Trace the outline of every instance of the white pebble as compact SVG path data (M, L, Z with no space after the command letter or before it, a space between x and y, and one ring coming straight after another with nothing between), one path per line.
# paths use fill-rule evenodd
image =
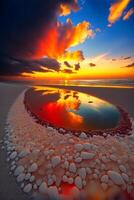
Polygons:
M76 167L75 163L71 163L69 167L69 171L73 173L76 173L77 168Z
M81 158L87 160L87 159L91 159L95 157L95 154L94 153L90 153L86 152L82 151L84 152L81 152Z
M126 167L124 165L120 165L119 167L120 171L124 172L125 174L127 172Z
M53 168L60 164L61 160L61 157L59 156L54 156L54 158L53 156L51 160Z
M34 172L38 169L38 165L35 163L34 163L29 167L28 171L30 172Z
M31 185L30 183L26 185L23 190L25 193L29 193L30 192L32 188L32 183Z
M80 176L77 176L75 179L75 184L78 189L82 189L82 180Z
M24 167L23 166L19 166L15 169L14 174L16 176L17 176L21 174L24 170Z
M78 152L82 150L83 149L83 145L81 144L75 144L75 148L77 152L78 150Z
M10 158L11 159L15 159L17 155L17 152L15 151L11 153Z
M86 169L84 168L80 168L78 171L79 176L83 179L87 178L86 177Z
M24 180L25 176L25 174L23 173L21 174L17 177L17 182L22 182Z
M106 183L108 183L109 180L108 175L103 175L101 178L101 182Z
M48 188L47 189L47 185L46 182L44 182L40 185L39 190L39 192L42 193L46 193Z
M123 185L124 183L124 181L122 177L118 172L112 171L108 171L108 175L113 182L114 183L118 185Z

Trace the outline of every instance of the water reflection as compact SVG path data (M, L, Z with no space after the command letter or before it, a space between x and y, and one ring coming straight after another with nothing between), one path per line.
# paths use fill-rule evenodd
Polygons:
M117 108L113 105L105 101L95 97L82 93L70 90L60 89L59 88L43 87L37 86L39 87L34 87L28 90L25 95L25 101L28 108L38 119L45 121L58 128L62 127L68 130L84 131L93 130L112 128L116 127L120 118L120 114Z

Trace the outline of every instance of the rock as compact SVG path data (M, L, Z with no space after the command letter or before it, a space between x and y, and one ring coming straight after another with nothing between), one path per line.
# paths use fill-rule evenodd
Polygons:
M11 153L10 158L11 159L15 159L17 155L17 152L15 151Z
M92 145L90 143L87 143L83 144L84 149L87 150L91 150L92 149Z
M39 192L45 194L43 193L47 193L47 189L48 190L46 182L44 182L40 185L39 190Z
M91 159L95 157L95 154L94 153L90 153L86 152L82 151L84 152L81 152L81 158L86 160Z
M34 184L33 187L34 191L35 190L38 188L36 184Z
M82 132L79 137L83 139L87 139L88 138L86 133Z
M69 171L73 173L76 173L77 168L76 167L75 163L71 163L69 167Z
M80 157L76 158L75 161L76 163L80 163L82 160L82 158Z
M64 166L67 170L69 166L69 162L67 161L64 162Z
M68 181L66 181L70 184L73 184L74 181L72 177L68 178Z
M78 150L78 152L81 151L83 149L83 145L81 144L75 144L75 146L74 146L77 152Z
M108 183L109 179L108 175L103 175L101 178L101 182L106 183Z
M22 172L17 178L17 182L22 182L24 180L25 176L24 172L23 174Z
M122 178L127 182L129 182L129 178L127 174L123 173L122 174Z
M30 178L30 182L33 182L35 180L35 176L31 176Z
M24 173L24 167L23 166L19 166L15 169L14 174L16 176L17 176L21 174L23 171Z
M88 175L92 174L92 172L90 168L88 166L86 169L87 174L90 174Z
M38 169L38 165L35 163L34 163L29 167L28 171L30 172L34 172Z
M54 168L58 165L59 165L61 161L61 157L59 156L54 156L54 158L53 156L51 160L52 164L53 168Z
M65 174L62 178L63 183L64 182L68 182L68 179L66 175Z
M30 192L32 188L32 183L31 185L30 183L26 185L23 190L25 193L29 193Z
M25 180L29 180L31 176L30 172L29 174L28 172L25 177Z
M54 200L52 199L58 200L59 199L59 195L58 190L56 186L51 186L48 188L48 192L50 199L50 200Z
M27 157L28 152L26 151L21 151L18 156L21 158L25 157L26 155Z
M119 167L120 171L126 173L127 171L125 166L124 165L120 165Z
M110 157L111 160L115 162L117 161L117 157L115 155L111 154Z
M82 180L80 176L77 176L75 179L75 184L78 189L82 189Z
M86 177L86 169L84 168L80 168L78 171L79 176L83 179L87 178Z
M108 171L108 175L113 182L114 183L118 185L123 185L124 183L124 181L122 177L118 172L112 171Z

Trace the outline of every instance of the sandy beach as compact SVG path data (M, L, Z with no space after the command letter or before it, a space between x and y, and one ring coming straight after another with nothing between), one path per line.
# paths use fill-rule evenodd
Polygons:
M134 89L124 88L98 88L70 86L57 86L60 88L66 88L82 92L93 95L108 101L116 105L122 106L130 115L133 119L134 117L134 109L133 105L134 95ZM3 200L17 200L15 199L23 200L28 199L30 198L22 193L20 188L18 187L16 183L15 178L9 175L8 167L8 163L6 161L6 156L5 152L1 150L0 153L0 199ZM0 122L1 120L0 129L0 140L3 140L4 134L4 127L6 118L9 110L11 106L20 93L27 87L22 85L12 84L0 83L1 102L0 109Z

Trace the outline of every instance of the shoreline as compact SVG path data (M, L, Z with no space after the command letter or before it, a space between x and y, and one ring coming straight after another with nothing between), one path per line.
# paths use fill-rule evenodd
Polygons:
M114 104L118 104L122 106L128 111L130 115L134 118L134 113L133 104L134 94L133 89L115 88L97 88L73 86L62 86L56 85L55 87L70 89L90 94L106 100ZM14 177L9 176L8 169L8 165L6 161L6 153L2 151L0 151L1 164L0 169L1 173L0 175L1 179L0 184L0 197L4 200L10 200L12 197L12 200L16 200L16 198L20 200L27 200L29 196L27 196L21 192L21 190L17 185ZM0 83L1 100L0 115L1 124L0 127L0 140L2 140L5 134L4 129L5 121L9 110L19 94L25 89L29 87L30 86L5 83ZM7 191L8 189L8 193L7 195ZM53 87L55 86L50 86ZM0 146L1 148L1 143Z

